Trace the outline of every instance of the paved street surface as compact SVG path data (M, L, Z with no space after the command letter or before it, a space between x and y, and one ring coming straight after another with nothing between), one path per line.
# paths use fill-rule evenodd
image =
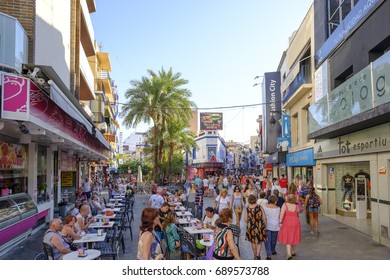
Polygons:
M310 234L310 227L304 220L304 215L301 213L302 237L302 243L298 246L296 251L297 255L294 259L301 260L390 260L390 248L381 245L374 241L368 236L334 220L324 216L320 216L320 233L318 236ZM0 260L33 260L36 255L41 251L42 238L46 229L43 229L30 237L15 248L4 255L0 256ZM124 255L120 249L120 260L132 260L136 259L137 244L138 238L140 219L140 214L145 206L147 199L146 195L137 194L134 207L135 219L132 226L133 230L133 241L131 241L129 231L125 232L126 251ZM240 241L240 250L242 259L250 260L254 258L249 242L245 240L245 226L242 220L241 225L242 231ZM284 244L277 244L277 255L272 256L273 260L284 260L286 256ZM205 198L205 207L212 205L213 201L211 198ZM266 256L264 245L260 256L264 260ZM171 258L178 258L174 254Z

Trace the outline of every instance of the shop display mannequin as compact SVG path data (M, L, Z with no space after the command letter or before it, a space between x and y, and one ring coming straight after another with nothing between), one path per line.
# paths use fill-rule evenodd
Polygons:
M354 178L347 172L342 178L342 182L344 189L344 193L342 198L342 202L344 202L347 194L348 194L349 201L352 202L352 194L353 184Z

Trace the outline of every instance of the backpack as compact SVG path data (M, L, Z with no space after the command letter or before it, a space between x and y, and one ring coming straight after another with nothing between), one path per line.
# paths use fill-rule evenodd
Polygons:
M318 200L318 195L313 195L311 198L310 196L308 201L309 207L314 208L318 208L320 205L319 198Z

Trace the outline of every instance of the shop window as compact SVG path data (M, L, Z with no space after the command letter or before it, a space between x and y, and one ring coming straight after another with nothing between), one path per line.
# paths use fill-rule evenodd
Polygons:
M38 188L37 202L38 204L43 203L49 201L49 195L47 179L47 147L39 146L38 145L37 166L37 190Z
M298 124L298 115L296 112L291 118L291 130L292 146L293 148L298 146L299 131Z
M372 62L379 58L388 51L390 50L390 36L389 36L386 38L376 46L372 49L369 52L369 62Z
M353 76L353 66L350 66L341 74L335 79L334 83L334 87L333 89L338 87L338 86L342 84L351 77Z
M28 167L27 146L25 145L15 144L0 140L0 183L0 195L5 196L17 193L28 193Z

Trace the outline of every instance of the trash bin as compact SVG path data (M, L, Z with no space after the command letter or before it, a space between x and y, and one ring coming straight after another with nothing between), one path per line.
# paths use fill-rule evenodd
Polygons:
M66 216L67 203L63 202L61 202L58 204L59 212L59 216L60 216L64 219Z

